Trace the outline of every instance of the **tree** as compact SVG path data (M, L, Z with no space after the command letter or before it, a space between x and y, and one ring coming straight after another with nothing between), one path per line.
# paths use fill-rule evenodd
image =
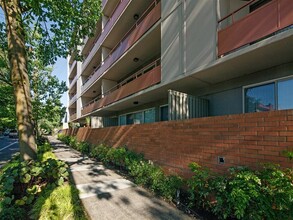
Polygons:
M28 44L31 35L28 31L33 23L42 36L39 40L40 50L44 64L53 64L57 56L61 56L66 57L69 53L78 54L78 45L82 44L81 39L93 34L96 24L101 12L101 4L100 0L64 0L60 1L46 0L0 0L0 5L4 12L5 18L8 48L8 54L10 69L10 74L13 86L16 105L17 126L19 133L20 154L22 159L27 160L36 158L36 144L34 130L28 70L28 62L27 53L30 46Z

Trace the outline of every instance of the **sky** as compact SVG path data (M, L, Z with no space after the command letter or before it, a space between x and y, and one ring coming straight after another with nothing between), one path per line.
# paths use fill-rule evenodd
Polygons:
M57 76L60 81L64 81L67 82L67 60L64 58L58 58L57 61L53 67L53 71L52 73ZM67 92L65 92L62 97L61 100L61 101L66 108L67 106L67 101L68 97L67 96ZM0 8L0 20L1 22L5 20L4 15L2 10Z
M56 63L55 63L53 67L53 71L52 74L57 76L60 81L64 81L67 82L67 60L64 58L58 58ZM69 93L65 92L62 97L61 100L61 101L66 108L67 106L68 96L67 94Z

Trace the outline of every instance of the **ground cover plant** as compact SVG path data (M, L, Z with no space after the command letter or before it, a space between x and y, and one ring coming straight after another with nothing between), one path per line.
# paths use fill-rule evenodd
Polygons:
M178 189L183 189L188 193L181 193L188 196L183 198L191 210L204 210L214 215L219 219L257 219L261 220L266 219L270 220L279 219L293 219L293 173L292 169L282 169L280 166L271 164L264 164L262 169L254 170L244 167L231 167L226 175L222 175L211 172L208 168L202 167L196 163L192 163L188 166L193 174L191 178L185 181L177 175L165 175L162 169L144 158L142 154L138 154L124 147L114 148L101 144L97 146L89 145L84 142L80 143L74 137L61 134L58 138L74 148L84 152L89 152L89 155L105 163L127 171L128 175L133 178L134 182L140 185L147 187L157 194L169 200L173 200L177 199Z
M68 178L69 174L65 163L57 159L55 155L51 152L52 149L49 143L45 143L38 148L37 160L26 161L22 161L19 155L15 157L0 170L0 219L27 219L31 218L36 219L42 219L41 216L47 216L47 218L58 218L58 214L62 209L62 215L73 216L84 216L83 210L77 210L73 207L79 206L81 207L78 199L73 202L72 197L79 198L77 192L73 190L68 182ZM49 200L51 195L53 195L57 189L60 201L63 201L63 205L60 206L56 204L57 200L50 204L51 210L44 209L47 200ZM68 187L72 193L66 204L66 198L70 195L62 192L68 191ZM54 211L54 216L50 216L50 210L52 213L52 208ZM63 208L66 206L72 207L68 209ZM72 210L76 211L72 214Z

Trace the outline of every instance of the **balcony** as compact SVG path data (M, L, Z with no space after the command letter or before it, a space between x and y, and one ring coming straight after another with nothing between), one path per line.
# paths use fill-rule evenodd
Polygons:
M74 95L69 98L69 105L67 106L70 106L76 102L77 98L77 94Z
M74 62L70 65L69 66L69 74L70 72L69 77L70 77L75 74L72 74L75 72L76 74L76 70L75 70L77 63L76 59L75 61L72 61Z
M100 65L88 78L82 86L81 93L85 92L92 84L118 60L126 51L130 48L160 19L161 13L161 4L154 1L141 17L134 25L126 34L122 39L110 53L108 57Z
M88 65L97 51L100 47L101 43L103 42L105 38L108 34L113 26L121 15L122 13L125 9L130 1L131 0L122 0L116 7L113 12L105 26L100 35L97 36L94 41L93 44L88 53L85 57L85 59L82 65L82 71L84 71L84 70Z
M218 31L218 55L219 57L226 54L231 52L243 46L248 45L271 35L293 24L293 7L292 0L273 0L249 14L225 28ZM249 7L256 0L252 0L243 6L222 19L218 21L219 24L227 19L233 18L234 15L245 7Z
M76 119L77 118L77 114L75 113L71 115L70 116L70 121L72 121Z
M78 77L77 75L76 75L73 80L69 83L69 89L70 91L72 87L73 88L77 81Z
M87 104L82 110L82 115L84 115L115 102L145 89L158 83L160 83L161 79L161 70L160 59L158 59L126 79L104 94L102 96L98 97Z

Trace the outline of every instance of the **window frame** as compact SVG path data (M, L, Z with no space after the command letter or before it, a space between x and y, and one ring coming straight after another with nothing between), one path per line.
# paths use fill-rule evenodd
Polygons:
M124 114L118 115L118 126L122 126L124 125L120 125L120 121L119 118L120 116L124 116L127 117L127 115L131 114L135 114L140 112L142 113L142 117L143 123L140 124L148 124L144 122L146 121L145 120L144 113L146 110L155 109L155 107L150 107L152 108L148 108L140 110L129 112ZM126 125L130 125L131 124L127 124L127 118L126 120Z
M263 86L272 83L274 83L274 88L275 92L274 97L275 105L275 109L273 110L279 110L278 107L278 97L278 83L283 81L292 80L293 78L293 76L285 76L287 77L276 78L278 79L269 80L258 83L250 84L242 87L242 113L248 113L250 112L245 112L245 90L251 88L259 86Z

